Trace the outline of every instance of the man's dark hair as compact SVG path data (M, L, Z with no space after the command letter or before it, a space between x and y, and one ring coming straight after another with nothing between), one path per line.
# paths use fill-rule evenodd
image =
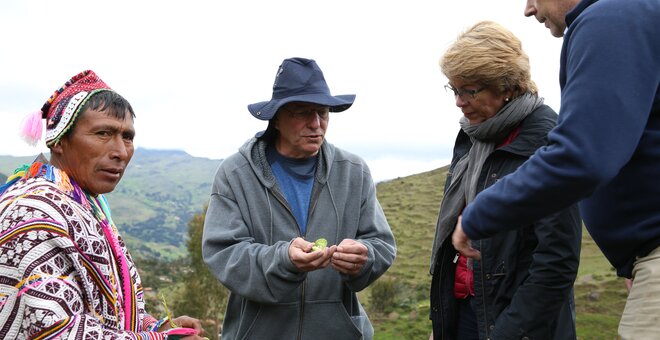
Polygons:
M107 111L108 114L119 119L124 119L127 111L130 112L131 116L135 119L135 114L132 107L129 102L116 92L112 91L100 91L91 96L80 109L79 114L80 116L88 109L92 109L98 111Z
M83 105L80 109L75 121L71 127L62 137L67 137L75 130L76 124L88 109L99 111L105 111L108 115L122 120L126 118L126 113L129 112L133 118L135 118L135 114L131 105L127 100L117 93L113 91L103 90L105 91L100 91L92 95Z

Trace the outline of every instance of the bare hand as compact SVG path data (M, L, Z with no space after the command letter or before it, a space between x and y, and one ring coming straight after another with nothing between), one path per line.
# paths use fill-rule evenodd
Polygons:
M331 262L334 269L342 273L349 275L357 275L362 269L368 258L368 249L364 244L352 239L345 239L337 246L337 250L334 254Z
M201 325L201 321L197 319L187 316L183 315L185 316L180 316L172 320L173 323L179 327L187 328L191 328L197 330L201 336L204 331Z
M452 243L455 249L462 255L466 257L471 258L475 260L481 260L481 255L479 251L473 248L472 248L470 239L467 236L463 231L461 221L462 223L462 216L459 216L456 227L452 235Z
M312 251L312 246L315 244L307 241L302 238L298 237L291 242L288 251L289 257L295 266L300 270L306 272L324 268L328 266L333 255L337 249L335 245L328 247L321 251Z
M194 335L187 336L181 339L183 340L203 340L207 338L203 337L204 333L200 320L191 317L185 316L181 316L170 320L178 327L195 329L198 333ZM166 322L160 329L160 331L164 331L172 328L171 327L170 322Z
M628 293L630 293L631 287L632 289L633 281L632 279L631 279L625 278L625 285Z

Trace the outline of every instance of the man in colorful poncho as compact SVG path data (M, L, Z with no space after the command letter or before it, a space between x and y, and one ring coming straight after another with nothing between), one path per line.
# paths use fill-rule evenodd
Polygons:
M134 112L129 103L109 87L91 71L85 71L75 76L53 94L40 111L27 121L23 134L34 143L40 139L42 119L47 119L46 142L51 152L51 163L42 158L16 171L0 189L0 339L49 339L54 338L77 339L162 339L189 336L184 339L198 339L201 328L198 320L186 316L173 319L174 324L185 328L171 329L171 320L158 320L146 313L143 292L137 269L114 225L104 193L111 192L119 182L133 154Z

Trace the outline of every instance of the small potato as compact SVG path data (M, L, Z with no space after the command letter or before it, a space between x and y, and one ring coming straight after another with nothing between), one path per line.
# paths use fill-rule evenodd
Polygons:
M320 251L324 250L327 246L327 240L324 238L320 238L318 239L317 239L312 247L312 251Z

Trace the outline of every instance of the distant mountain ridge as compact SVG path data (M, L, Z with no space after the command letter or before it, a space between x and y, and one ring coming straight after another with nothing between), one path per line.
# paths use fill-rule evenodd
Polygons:
M138 148L121 181L114 191L106 195L112 210L112 218L128 243L132 253L153 257L172 259L185 253L185 238L188 223L194 214L202 211L209 198L214 174L222 160L194 157L181 150L158 150ZM14 169L23 164L31 163L37 155L24 157L0 156L0 174L12 174Z

